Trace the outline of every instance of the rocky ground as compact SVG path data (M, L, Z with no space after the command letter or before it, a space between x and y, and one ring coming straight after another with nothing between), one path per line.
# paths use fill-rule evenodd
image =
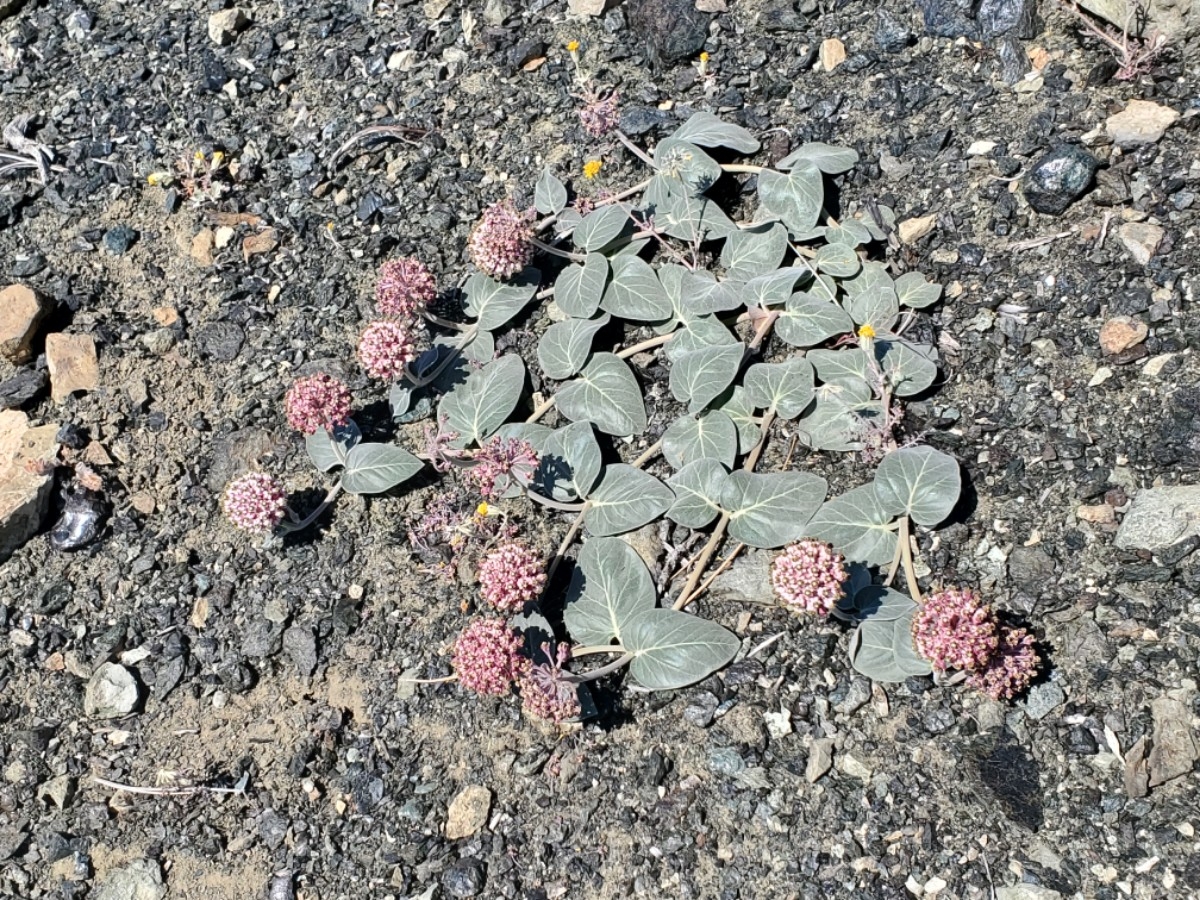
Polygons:
M830 3L735 0L634 0L596 16L574 15L563 1L293 1L135 6L111 0L0 0L0 107L13 151L49 162L0 176L0 336L0 599L0 893L19 898L589 898L1186 897L1200 894L1197 790L1200 497L1175 488L1200 470L1199 320L1195 312L1198 78L1182 41L1135 80L1116 80L1108 51L1056 6L1019 2ZM400 681L402 673L438 676L472 590L423 573L408 550L405 521L437 488L341 502L319 530L268 553L224 522L216 501L231 476L264 459L298 490L320 487L279 409L295 373L339 366L382 429L385 399L352 362L377 263L398 252L419 254L450 287L467 271L464 240L482 208L505 195L528 202L536 173L548 164L577 181L585 158L605 163L588 190L623 188L641 175L616 142L595 147L579 127L570 39L594 80L621 89L625 130L651 143L697 109L714 110L762 136L766 163L807 139L854 145L863 161L840 185L843 199L893 205L902 224L884 253L944 284L947 298L921 320L944 351L943 383L908 409L908 427L960 460L972 490L951 524L920 545L931 583L973 585L1038 633L1048 672L1022 701L1007 706L926 679L872 686L845 664L845 630L736 600L759 582L761 559L748 556L705 602L705 613L739 629L749 648L783 637L699 686L664 696L612 691L600 718L565 736L544 733L508 703ZM100 481L104 516L93 524L87 494L65 501L58 489L89 468ZM547 545L565 524L523 507L512 510ZM410 125L402 140L344 142L372 124ZM547 322L538 308L503 339L523 347ZM139 794L99 781L179 793Z

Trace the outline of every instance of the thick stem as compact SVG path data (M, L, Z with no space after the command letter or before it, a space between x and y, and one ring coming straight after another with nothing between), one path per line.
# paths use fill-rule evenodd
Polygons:
M469 330L471 326L467 324L454 322L426 311L421 314L425 320L440 327L450 330L461 332Z
M555 396L551 396L536 407L529 417L526 420L526 424L535 423L553 407L555 403Z
M301 531L313 524L336 499L342 489L342 483L340 479L329 491L321 504L312 511L309 515L299 522L285 522L280 524L280 530L283 534Z
M436 678L423 679L421 678L402 678L398 679L399 683L422 684L438 684L454 682L458 680L457 674Z
M630 138L618 129L614 129L614 134L623 145L632 153L639 158L653 170L657 170L657 166L653 159L644 151L632 142Z
M406 368L406 375L411 383L407 386L411 390L415 390L425 386L436 380L445 369L454 362L463 349L475 338L478 332L478 324L472 324L462 331L458 341L446 356L429 374L419 377L412 371L411 366Z
M748 164L721 164L722 171L729 173L759 174L763 171L765 167Z
M621 669L629 664L634 659L634 654L627 652L617 659L597 669L581 675L563 675L564 680L573 683L585 683L598 680Z
M661 450L663 442L661 438L638 457L632 464L634 468L640 468L656 456Z
M584 516L589 505L585 503L583 508L576 517L557 549L555 554L548 567L547 572L546 586L548 589L552 582L557 570L565 556L567 550L582 528Z
M620 359L627 359L639 353L668 343L676 332L669 332L669 333L642 341L621 351L616 354Z
M903 567L911 598L918 604L923 604L924 600L918 584L911 549L909 520L907 514L901 518L898 537L901 547L901 554Z
M531 243L538 249L544 253L555 256L574 262L583 263L586 259L585 255L562 250L535 238L531 238Z
M596 645L594 646L572 647L570 651L570 657L573 659L590 655L603 654L623 654L627 652L624 647L617 645Z

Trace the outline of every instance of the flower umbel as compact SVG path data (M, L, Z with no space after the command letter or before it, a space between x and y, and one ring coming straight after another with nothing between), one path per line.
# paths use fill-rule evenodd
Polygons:
M590 180L596 177L599 173L602 167L602 160L588 160L583 167L583 172L586 178Z
M460 682L464 687L482 694L504 695L510 692L512 683L528 671L531 662L521 654L522 638L500 618L475 619L459 636L454 645L452 664Z
M385 262L380 268L376 289L377 308L381 316L407 321L414 320L436 297L436 281L426 265L414 257L402 257Z
M585 104L579 111L580 120L586 132L593 138L601 138L616 128L619 122L619 95L616 91L601 99L598 95L587 96Z
M528 602L538 598L546 582L543 560L537 553L523 543L514 541L500 546L488 553L480 565L479 570L482 597L491 606L501 611L518 611Z
M287 508L286 496L284 490L275 479L265 473L251 473L240 477L228 485L223 498L223 507L226 515L234 525L247 531L265 533L274 529L283 518Z
M549 644L542 644L542 652L550 662L535 664L518 682L524 711L533 717L551 721L557 724L578 717L581 711L577 685L564 679L563 665L570 657L570 648L562 643L558 646L556 656L551 656Z
M469 238L469 251L473 262L483 272L499 280L506 280L517 274L533 259L533 230L527 215L516 210L512 203L506 200L493 205L486 210Z
M495 436L473 455L473 465L466 471L466 477L474 484L485 499L500 499L511 485L514 475L521 481L528 481L539 464L539 457L532 444L525 440L514 438L508 439Z
M397 322L387 321L377 321L368 325L361 336L358 349L360 361L369 374L376 378L387 381L394 381L404 373L406 365L416 358L416 350L406 328Z
M1031 683L1037 672L1040 662L1035 646L1035 639L1026 629L1001 626L997 649L985 666L969 676L968 684L985 693L994 700L1010 699L1018 695Z
M285 397L285 412L290 426L306 435L312 435L320 428L330 432L348 423L351 405L351 393L344 383L324 373L319 373L308 377L297 379L289 389Z
M929 596L913 620L913 635L916 648L938 670L957 669L974 671L986 666L997 649L998 643L997 625L993 612L971 589L948 589Z
M771 581L776 593L786 606L794 611L812 613L824 616L834 607L843 594L842 585L846 577L843 555L834 551L830 544L806 538L787 547L775 558L771 570Z

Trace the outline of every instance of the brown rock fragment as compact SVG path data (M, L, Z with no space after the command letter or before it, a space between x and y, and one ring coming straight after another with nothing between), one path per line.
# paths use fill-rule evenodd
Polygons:
M46 336L46 347L47 362L50 374L52 399L56 402L62 402L74 392L95 390L99 383L99 367L94 339L89 335L82 335L57 333Z
M37 326L48 310L47 306L33 290L22 285L11 285L0 291L0 355L15 363L22 363L28 360L31 354L31 343L37 331Z

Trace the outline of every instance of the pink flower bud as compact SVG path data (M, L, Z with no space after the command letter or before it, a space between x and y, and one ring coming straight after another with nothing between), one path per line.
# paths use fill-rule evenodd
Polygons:
M1024 691L1035 677L1040 664L1033 637L1026 629L1001 626L997 648L990 660L980 669L969 676L968 683L995 700L1010 699Z
M322 428L331 433L348 422L351 404L351 394L346 385L326 374L320 373L309 377L297 379L288 391L285 398L285 409L289 425L308 436Z
M774 560L771 570L771 581L777 595L787 607L799 612L813 613L823 616L832 610L843 594L842 585L846 577L844 558L827 543L810 538L787 546Z
M916 648L938 670L956 669L974 671L986 665L997 650L997 626L993 612L969 589L948 589L927 597L924 604L914 618L913 635Z
M385 262L380 268L379 277L376 283L376 296L377 308L381 316L411 322L436 298L436 282L431 272L420 260L412 257L403 257Z
M513 541L502 545L487 554L479 568L479 577L483 599L491 606L502 611L518 611L528 602L538 598L546 582L543 560L537 553L522 543Z
M229 484L223 497L223 507L226 515L235 526L251 532L269 532L277 526L284 516L287 506L285 493L280 485L271 476L261 473L250 473L239 478Z
M501 696L510 692L512 683L529 670L530 661L521 655L522 639L518 632L508 626L501 618L475 619L461 634L454 645L452 664L462 685L470 690L483 694Z
M517 211L511 202L506 200L493 205L486 210L470 236L468 247L472 260L479 269L488 275L499 280L507 280L521 271L533 258L532 229L528 216Z
M361 336L358 349L360 361L371 376L386 381L396 381L403 375L406 365L416 358L416 350L405 327L393 321L377 321L368 325Z

